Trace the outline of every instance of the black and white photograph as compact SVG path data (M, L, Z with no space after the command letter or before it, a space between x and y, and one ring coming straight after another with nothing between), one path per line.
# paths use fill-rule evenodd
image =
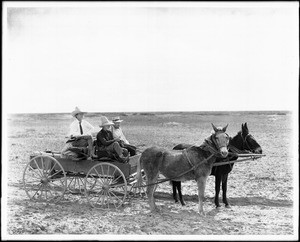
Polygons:
M242 2L162 1L2 1L2 58L1 233L2 240L73 240L120 241L147 240L288 241L297 241L299 237L299 16L299 1Z

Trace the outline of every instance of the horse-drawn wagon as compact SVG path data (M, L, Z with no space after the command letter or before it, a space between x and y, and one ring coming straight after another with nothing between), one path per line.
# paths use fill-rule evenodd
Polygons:
M105 157L98 159L89 160L83 159L79 159L63 158L59 152L45 151L43 152L35 152L30 156L30 160L26 166L23 175L23 184L26 192L29 198L34 201L47 202L57 202L62 199L66 192L77 193L84 193L88 201L93 207L101 209L119 208L124 202L128 192L136 193L135 184L136 184L135 175L137 165L140 155L131 156L128 163L124 163Z
M73 193L77 191L84 193L89 203L95 208L104 209L119 208L124 202L128 192L139 193L147 187L147 193L150 205L152 211L155 207L153 194L157 184L168 180L181 181L184 176L189 176L185 180L190 180L194 178L194 174L199 168L202 173L205 168L207 174L200 176L202 182L197 181L198 185L199 201L199 213L203 212L203 201L205 186L205 181L213 168L220 167L215 175L216 177L216 194L215 201L217 208L219 205L218 198L220 182L219 176L226 182L221 187L226 189L223 192L223 202L228 205L226 197L227 175L231 171L233 163L247 160L260 158L263 156L261 147L248 132L247 126L242 126L242 131L232 138L225 133L226 127L219 129L213 126L216 131L199 147L192 146L186 149L180 156L171 154L170 152L159 149L157 153L152 153L153 149L147 149L141 154L131 156L128 163L122 163L116 160L106 157L98 158L93 160L64 158L60 152L44 151L46 152L36 152L30 156L30 161L26 166L23 175L23 182L25 190L31 200L47 202L57 202L62 199L65 193L69 192ZM157 182L158 170L154 166L164 167L157 162L166 156L176 161L176 166L167 168L167 171L160 172L167 178ZM216 154L226 157L228 153L228 146L233 152L237 159L230 159L226 161L216 162ZM144 160L143 170L141 170L141 164ZM248 152L243 154L240 149ZM190 160L189 156L193 158L193 162ZM201 158L199 152L204 155ZM230 165L230 169L224 168ZM192 152L188 156L187 152ZM171 164L169 160L166 164ZM177 169L180 167L183 171ZM147 185L145 182L147 177ZM239 160L237 158L243 158Z

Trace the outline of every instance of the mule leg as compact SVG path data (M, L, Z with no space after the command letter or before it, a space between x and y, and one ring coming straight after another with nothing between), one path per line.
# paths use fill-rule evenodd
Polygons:
M185 204L185 203L182 196L181 187L181 181L178 181L177 183L177 187L179 198L180 201L182 206L186 205Z
M148 188L147 189L146 192L148 197L148 201L150 206L151 213L152 212L158 211L158 210L155 204L154 193L156 189L157 186L155 185L150 185L146 187ZM147 184L151 184L156 182L159 174L158 175L158 171L157 173L154 177L150 178L150 176L147 180Z
M178 203L177 194L176 190L177 184L177 182L175 181L171 181L173 193L173 198L175 201L175 203Z
M197 179L198 190L199 206L199 213L200 215L204 215L205 216L204 210L203 209L204 197L205 193L205 189L207 177L201 177Z
M222 188L223 202L225 205L225 207L229 208L230 206L227 200L227 186L228 174L229 173L225 174L222 177Z
M216 208L220 207L219 200L219 198L220 188L222 175L218 174L216 174L215 177L215 202Z

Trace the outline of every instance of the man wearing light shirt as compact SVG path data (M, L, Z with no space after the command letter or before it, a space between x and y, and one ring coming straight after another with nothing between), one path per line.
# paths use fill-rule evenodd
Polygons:
M122 128L121 130L120 124L123 120L120 119L120 117L114 117L112 120L114 124L112 127L112 131L114 139L115 138L119 138L120 140L119 144L120 142L121 147L126 148L129 152L131 156L135 155L136 153L136 147L132 145L131 146L123 133Z
M67 141L67 145L63 148L62 154L67 154L72 156L75 157L77 152L74 152L74 147L79 148L83 148L82 150L78 149L75 149L76 150L83 155L85 154L85 150L87 149L87 156L90 160L93 156L93 140L92 135L94 135L94 128L90 123L83 119L86 112L82 112L77 106L74 111L70 114L76 119L71 123L70 128L69 135L70 139Z

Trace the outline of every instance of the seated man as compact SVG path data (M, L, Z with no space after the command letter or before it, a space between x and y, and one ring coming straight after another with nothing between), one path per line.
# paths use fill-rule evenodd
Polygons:
M120 126L120 125L123 120L120 119L120 117L116 117L112 119L112 120L114 124L112 127L112 131L113 135L114 138L118 138L120 139L119 144L122 146L120 147L126 148L129 152L131 156L132 156L136 154L136 147L132 145L130 145L128 141L125 137Z
M106 151L116 153L120 160L124 162L128 162L129 158L129 156L127 149L121 147L118 142L119 142L119 138L114 139L111 131L110 130L110 126L114 124L108 120L107 117L103 116L101 117L100 118L100 125L98 125L102 128L98 133L96 137L97 139L96 144L97 142L98 150L101 151ZM124 156L124 152L128 154Z
M62 155L65 156L74 158L87 157L90 159L93 157L93 143L92 132L94 131L94 127L87 121L83 120L85 112L80 111L80 110L77 106L74 111L70 114L76 119L71 123L70 128L69 135L70 139L67 141L65 146L62 151Z

